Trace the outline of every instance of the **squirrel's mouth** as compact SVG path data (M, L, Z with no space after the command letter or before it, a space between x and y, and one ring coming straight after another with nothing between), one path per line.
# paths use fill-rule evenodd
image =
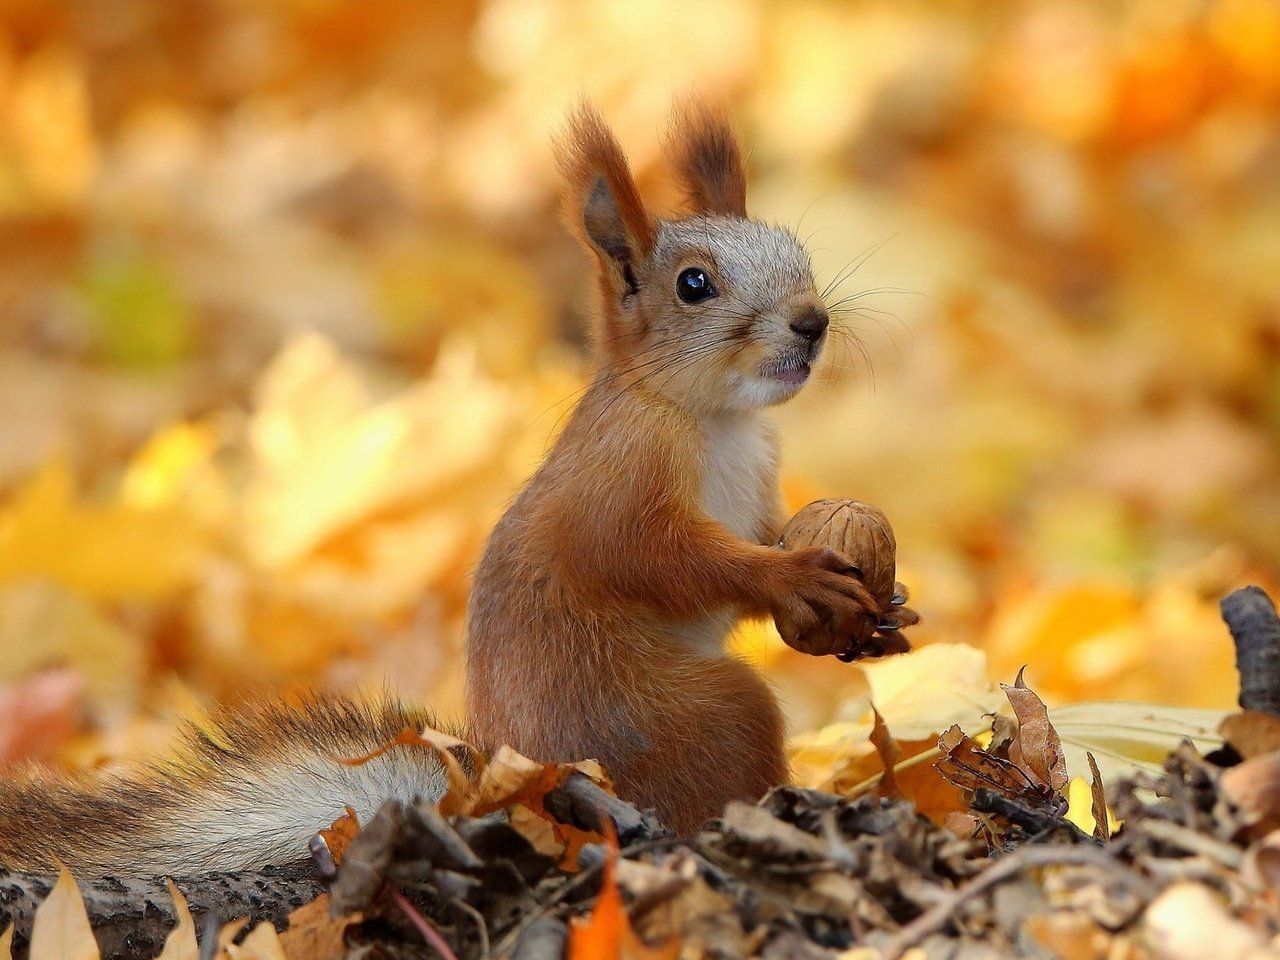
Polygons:
M781 357L763 364L759 369L759 374L762 378L775 380L785 384L799 386L806 382L812 372L808 360L794 354L787 354Z

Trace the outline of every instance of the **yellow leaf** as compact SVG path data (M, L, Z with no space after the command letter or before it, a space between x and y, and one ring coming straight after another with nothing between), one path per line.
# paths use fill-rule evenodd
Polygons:
M29 957L33 960L99 960L99 950L91 929L86 909L76 883L65 866L60 866L58 879L53 890L37 910L32 928Z
M257 410L250 425L253 471L244 501L244 534L250 555L264 567L279 568L298 562L330 538L361 521L392 512L411 513L440 498L460 498L492 486L495 474L502 476L505 450L514 435L518 406L512 393L476 371L474 362L460 346L444 352L430 377L387 399L374 399L355 366L341 357L332 343L313 333L287 344L259 385ZM452 555L447 543L443 555Z
M12 925L8 925L0 935L0 960L12 960L12 943L14 931Z
M230 960L287 960L277 932L271 923L264 921L255 926L240 944L228 943L225 949Z
M121 502L130 507L142 510L156 510L178 505L199 510L208 515L214 507L223 507L227 492L211 470L211 461L217 445L217 435L209 425L179 422L156 434L129 462L121 482Z
M19 679L56 664L73 668L82 678L92 696L115 702L129 702L137 692L146 667L147 654L140 639L100 612L94 604L54 583L35 581L0 584L0 651L0 681Z
M965 644L934 644L861 666L871 689L871 700L896 738L902 741L923 740L956 724L972 735L988 726L985 714L1008 711L1006 699L989 679L986 654Z
M48 462L22 485L0 511L0 582L40 578L53 581L91 599L152 598L168 595L188 582L202 548L200 528L185 509L140 509L121 502L93 503L77 499L69 466L61 459Z
M177 921L175 928L168 935L163 949L157 960L199 960L200 952L196 937L195 925L190 913L186 899L170 878L166 878L166 884L173 902Z
M1095 829L1096 822L1093 810L1093 796L1088 780L1083 777L1073 777L1069 782L1067 791L1068 809L1066 818L1086 833L1092 835ZM1107 816L1110 827L1113 832L1118 826L1118 822L1114 819L1108 807Z
M1190 739L1200 752L1209 752L1223 743L1217 728L1228 713L1223 711L1120 701L1093 701L1067 705L1049 710L1050 720L1060 737L1070 776L1089 777L1089 768L1086 753L1093 753L1105 782L1109 785L1137 770L1159 772L1167 754L1184 739Z

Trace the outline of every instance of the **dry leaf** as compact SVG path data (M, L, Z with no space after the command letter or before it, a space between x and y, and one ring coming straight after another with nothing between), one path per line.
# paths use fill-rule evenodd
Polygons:
M942 735L938 745L943 756L934 764L947 780L966 790L989 789L1005 796L1042 802L1048 799L1046 790L1031 780L1027 773L1011 762L992 755L983 750L977 742L964 734L958 726L953 726Z
M1060 740L1049 718L1047 708L1037 695L1025 685L1021 669L1013 686L1001 684L1019 724L1016 738L1010 749L1010 760L1053 794L1061 794L1069 780Z
M195 926L186 899L170 878L166 878L165 882L173 903L177 922L166 938L163 949L157 960L200 960L200 952L197 940Z
M52 891L37 909L31 932L29 957L33 960L99 960L99 950L91 929L86 909L75 881L65 866L60 866L58 878Z
M1104 842L1108 841L1111 836L1110 817L1106 801L1105 786L1096 762L1092 754L1086 754L1091 773L1090 785L1091 801L1091 812L1094 822L1093 835Z
M1224 739L1245 759L1280 749L1280 717L1260 711L1243 711L1226 716L1223 720L1219 729Z
M883 774L875 790L877 796L890 799L901 799L901 792L896 782L894 769L903 752L893 737L880 714L873 709L874 723L870 738L883 764Z
M905 654L860 666L871 688L871 700L899 741L923 740L939 734L955 723L974 731L989 727L986 715L1007 710L1005 699L989 678L986 654L965 644L933 644Z
M1086 754L1092 753L1106 782L1114 783L1138 770L1158 773L1165 758L1183 739L1188 739L1204 754L1216 749L1222 743L1217 731L1225 712L1155 704L1118 701L1090 701L1054 707L1048 713L1061 741L1069 775L1086 776L1090 770Z
M227 943L224 948L229 960L287 960L277 932L271 923L264 921L256 925L239 944Z
M84 598L105 599L136 597L156 598L173 593L190 582L195 566L205 548L203 530L188 510L175 508L146 509L116 501L90 502L78 498L69 466L62 460L54 460L30 477L0 509L0 584L21 579L45 579L62 585Z
M1194 883L1182 882L1169 887L1148 907L1143 917L1144 932L1147 940L1160 957L1169 960L1204 960L1207 956L1219 960L1280 960L1280 951L1269 949L1267 937L1234 917L1225 909L1218 897L1206 887Z
M216 941L215 957L219 960L229 956L228 951L234 941L249 923L248 918L237 918L222 925L219 929Z
M673 960L680 953L680 940L673 939L660 948L649 948L633 931L622 900L617 879L617 840L610 835L608 857L605 863L600 893L591 914L586 918L575 920L571 927L567 954L568 960Z
M324 839L326 847L335 866L341 865L342 860L350 843L359 832L360 826L356 810L347 804L344 815L334 820L330 827L319 831L319 835Z
M323 894L314 900L296 909L290 914L288 927L278 935L284 954L291 960L324 960L342 955L345 949L343 937L347 925L360 921L360 914L335 917L331 915L329 894Z
M3 931L0 931L0 960L12 960L12 944L14 933L12 924L7 924Z

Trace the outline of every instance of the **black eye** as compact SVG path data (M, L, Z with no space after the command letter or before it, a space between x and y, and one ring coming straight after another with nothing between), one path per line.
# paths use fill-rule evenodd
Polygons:
M676 291L680 300L686 303L696 303L716 296L717 292L703 268L692 267L684 270L678 276L676 283Z

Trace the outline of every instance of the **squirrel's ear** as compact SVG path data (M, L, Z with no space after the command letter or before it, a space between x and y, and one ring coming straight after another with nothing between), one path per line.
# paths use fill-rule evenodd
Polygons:
M618 143L593 106L584 100L570 115L566 129L555 145L564 184L563 213L568 225L609 265L619 288L631 292L635 291L634 264L650 255L656 240L657 226L644 207L627 162Z
M675 174L687 194L690 205L695 213L707 213L746 217L746 181L744 164L739 146L726 116L711 110L702 100L691 98L675 106L668 142L668 151Z

